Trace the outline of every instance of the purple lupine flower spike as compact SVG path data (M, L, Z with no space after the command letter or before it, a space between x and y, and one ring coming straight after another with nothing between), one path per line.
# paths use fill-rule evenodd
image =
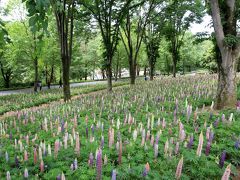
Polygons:
M155 144L158 144L159 138L159 134L157 134L155 142Z
M194 138L193 135L191 135L188 145L187 144L188 149L191 149L192 147Z
M93 166L93 162L94 158L92 153L90 153L88 163L91 168Z
M225 120L225 114L222 114L222 119L221 117L223 123Z
M216 127L217 127L219 123L219 118L218 118L214 121L213 126Z
M117 174L115 168L112 172L112 180L116 180L116 176Z
M143 175L143 177L146 177L148 173L146 168L144 168Z
M101 146L103 149L104 143L104 136L102 136L101 139Z
M179 142L177 142L175 148L175 154L178 154L179 150Z
M211 144L212 142L214 137L214 133L215 132L211 131L209 137L210 135L209 140Z
M88 127L86 127L86 136L88 139Z
M226 151L224 150L221 155L221 157L219 161L219 165L222 169L223 168L225 159L226 157Z
M210 151L211 146L211 142L209 141L208 141L205 152L206 156L208 156Z
M97 160L96 167L97 165L96 171L97 169L97 175L96 180L101 180L102 178L102 153L101 149L99 149L97 155Z
M25 168L24 173L24 178L28 178L29 176L27 168Z
M73 163L73 168L75 171L78 167L78 163L76 157Z
M238 149L239 149L240 145L240 140L237 140L235 143L235 148Z
M64 121L62 121L61 126L61 131L63 134L64 130Z
M15 158L15 164L17 168L21 167L19 165L19 161L17 155Z
M118 140L120 141L121 138L120 131L118 131Z
M93 136L94 134L94 126L93 124L91 128L92 134Z
M9 137L10 140L12 140L12 132L10 132Z
M150 167L148 161L147 164L145 166L143 173L143 177L146 177L147 176L149 171L150 171Z
M56 180L61 180L61 175L58 175L56 178Z

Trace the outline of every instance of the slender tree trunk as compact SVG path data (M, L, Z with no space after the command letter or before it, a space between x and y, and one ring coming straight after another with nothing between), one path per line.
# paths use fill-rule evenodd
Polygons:
M134 60L130 58L132 58L133 57L129 57L129 66L130 80L130 84L133 85L135 84L136 74L136 67L134 63Z
M54 73L54 67L52 65L51 70L51 72L50 77L48 83L48 89L50 89L51 85L52 81L53 83Z
M120 80L121 77L121 65L118 70L118 76Z
M149 71L150 77L150 81L153 81L154 77L154 71L155 65L155 61L156 60L152 59L154 57L151 57L151 59L149 61L150 73Z
M111 64L108 64L106 68L107 74L107 79L108 87L108 91L111 92L112 90L112 69Z
M184 76L185 74L185 60L183 58L183 72L182 70Z
M119 61L119 57L120 59L119 55L119 51L117 54L117 62L114 74L115 80L116 82L118 77Z
M51 84L49 80L47 84L48 89L50 89L51 88Z
M146 79L147 73L147 67L145 65L144 70L144 76Z
M105 78L105 74L104 69L101 69L102 77L104 81Z
M93 74L93 78L92 78L94 81L95 77L95 64L94 62Z
M33 75L35 75L34 82L34 92L37 92L38 82L38 60L36 57L34 60L34 70L35 74Z
M140 76L140 68L141 67L137 66L137 76Z
M114 73L115 83L118 79L118 72L116 68Z
M177 64L175 59L174 61L173 59L173 76L175 79L176 75L176 64Z
M70 1L71 3L66 4L66 0L62 2L61 0L60 4L63 9L60 10L53 0L51 1L54 11L56 19L58 32L60 43L61 54L62 68L63 88L64 100L66 102L70 100L71 96L70 89L70 85L69 81L70 77L69 78L70 72L70 67L72 55L72 51L73 33L74 23L73 25L74 17L75 0Z
M71 96L70 89L69 77L70 67L70 62L67 56L62 55L62 67L65 67L62 70L63 84L64 100L65 102L69 100L70 100Z
M45 81L48 87L49 81L48 76L48 72L47 65L45 67ZM49 90L49 87L48 88Z
M84 78L85 82L87 79L87 69L86 71L85 69ZM86 66L85 68L86 69Z

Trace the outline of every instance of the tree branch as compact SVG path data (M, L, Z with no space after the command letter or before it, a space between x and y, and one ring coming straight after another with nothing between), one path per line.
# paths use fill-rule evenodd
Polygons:
M225 38L223 28L220 15L220 12L218 0L210 0L210 4L211 8L212 16L214 28L216 35L217 43L221 51L221 49L223 49L224 44L223 46L224 36Z

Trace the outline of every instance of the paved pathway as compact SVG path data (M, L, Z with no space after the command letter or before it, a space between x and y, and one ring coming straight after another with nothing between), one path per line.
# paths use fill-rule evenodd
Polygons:
M2 96L14 94L30 93L31 93L35 92L33 90L33 88L27 88L23 89L13 90L4 91L0 91L0 96ZM94 82L90 82L74 83L70 84L70 87L76 87L89 85L100 84L104 84L108 82L106 81L92 81ZM53 85L52 84L51 89L58 88L59 88L59 85ZM44 91L48 89L47 86L43 86L45 87L42 87L42 91Z

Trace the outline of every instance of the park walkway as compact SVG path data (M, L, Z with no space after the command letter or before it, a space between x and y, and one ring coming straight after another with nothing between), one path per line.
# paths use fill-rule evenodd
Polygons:
M35 92L33 90L33 88L24 88L26 89L10 90L4 91L0 91L0 96L10 95L13 94L18 94L31 93ZM70 87L76 87L90 85L100 84L104 84L108 82L106 81L94 81L90 82L86 82L76 83L72 83L71 82ZM59 88L59 85L53 85L52 84L51 89L55 89ZM48 88L49 87L46 86L42 87L42 91L48 90Z

